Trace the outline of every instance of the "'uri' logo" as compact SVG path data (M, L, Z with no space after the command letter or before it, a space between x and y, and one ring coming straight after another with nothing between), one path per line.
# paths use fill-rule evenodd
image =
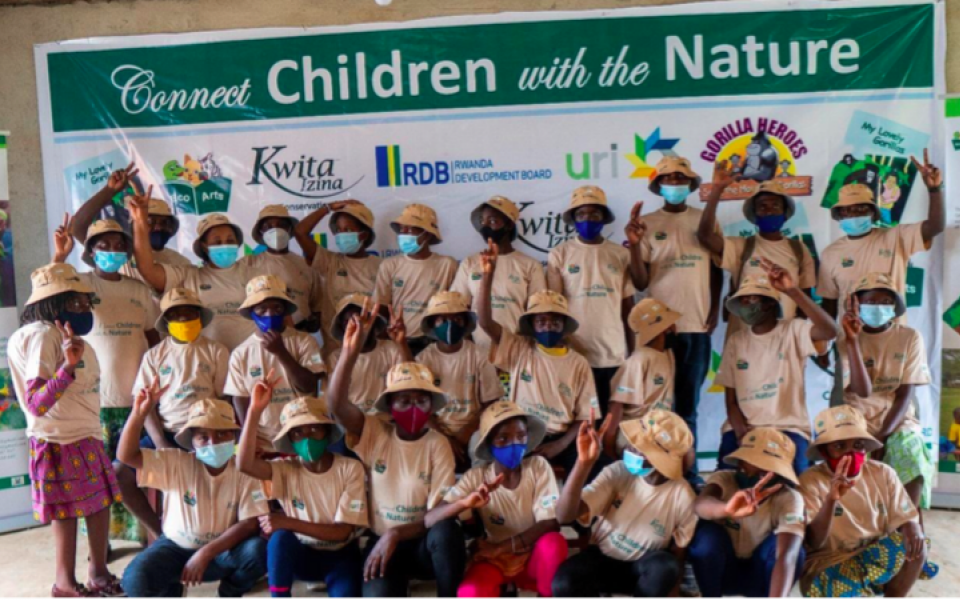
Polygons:
M399 187L411 185L415 186L436 184L440 185L450 183L451 176L449 163L445 161L403 163L401 159L400 145L390 145L388 146L377 146L375 150L377 181L378 187Z

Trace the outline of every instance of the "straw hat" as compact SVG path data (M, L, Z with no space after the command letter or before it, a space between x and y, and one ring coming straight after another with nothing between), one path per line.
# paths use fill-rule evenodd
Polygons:
M814 438L807 451L807 457L812 460L821 458L820 446L843 440L861 439L865 441L865 446L868 453L881 448L883 444L871 435L868 431L866 420L858 409L849 405L842 405L823 410L816 416L814 424Z
M358 201L355 201L344 205L341 209L332 212L330 218L330 225L331 229L334 233L338 233L336 226L336 215L341 214L345 214L354 218L369 230L369 236L367 242L367 246L372 245L376 238L374 224L374 216L371 210L364 204Z
M656 470L669 479L674 480L683 479L683 465L684 457L693 445L693 436L683 419L671 411L655 409L638 419L625 421L620 424L620 430L630 444L646 457Z
M729 298L726 302L726 307L729 312L735 315L739 316L739 310L741 306L740 298L744 296L753 295L765 296L773 299L778 302L778 319L783 319L783 310L780 304L780 293L770 283L768 277L764 276L748 276L744 277L739 288L734 295Z
M506 197L497 195L492 197L474 209L471 214L471 222L476 231L480 231L482 227L481 223L483 210L485 207L489 207L501 213L515 225L520 218L520 211L516 204ZM511 240L515 240L518 234L516 226L512 231Z
M203 328L207 326L212 322L214 316L212 310L205 307L196 293L190 289L177 287L171 289L163 295L160 305L161 314L156 323L156 330L163 332L168 332L166 316L167 311L173 308L181 306L189 306L198 308L200 311L200 317Z
M390 225L393 231L399 233L401 226L417 227L433 235L435 239L430 245L443 242L440 232L436 212L428 206L422 204L414 203L406 206L399 217L393 220Z
M287 307L287 314L293 314L297 309L296 305L287 293L287 286L282 280L273 275L260 275L250 280L246 286L246 297L237 312L246 318L252 318L250 315L253 307L268 299L278 299L284 301Z
M198 428L218 430L240 430L235 420L234 409L228 402L218 399L209 398L198 400L193 403L190 409L187 422L175 436L175 440L179 445L187 450L193 450L192 437L192 430Z
M876 204L874 194L870 187L861 183L851 183L841 187L838 194L839 198L838 202L831 208L831 215L834 220L839 220L838 209L842 207L861 205L869 205L873 207L874 215L874 219L879 218L879 208Z
M532 318L535 314L554 313L565 317L564 333L568 335L573 333L579 328L579 323L570 313L567 299L559 293L549 290L544 290L531 295L527 302L527 311L519 318L518 329L519 334L532 337L534 333Z
M614 222L614 216L608 205L606 194L602 189L596 186L589 185L577 188L572 194L571 203L568 208L562 215L563 221L569 225L573 225L575 221L573 214L577 208L582 206L593 205L601 207L605 214L603 223L608 224Z
M81 258L83 262L90 266L96 266L93 257L93 247L97 238L108 233L117 233L123 236L127 243L127 247L126 254L130 257L133 253L133 237L128 233L115 221L111 219L102 219L95 222L88 227L84 244L84 251Z
M343 340L345 324L341 323L341 316L347 308L353 306L362 309L364 302L372 297L369 293L361 292L353 292L341 298L337 303L331 327L331 334L333 338L339 341ZM380 309L378 312L379 319L386 325L387 319ZM378 305L381 310L383 305Z
M528 414L515 403L507 400L502 400L494 403L485 409L481 415L480 424L474 455L480 460L494 461L488 438L490 434L497 425L513 418L524 418L527 424L528 438L526 452L529 453L538 447L546 435L546 424L536 417Z
M854 293L858 295L863 292L879 289L891 292L895 298L895 313L898 318L906 312L906 307L903 299L901 295L895 287L890 276L884 273L878 272L871 272L862 277L855 288Z
M281 430L273 440L275 449L280 452L286 454L294 454L295 450L288 436L291 430L297 427L312 425L328 425L328 447L334 444L343 437L343 432L328 415L326 403L321 399L313 397L299 397L285 404L279 419Z
M175 235L179 229L180 223L179 219L174 215L168 203L162 199L150 198L148 205L148 215L153 216L159 216L173 218L174 226L173 234Z
M24 305L31 305L43 300L63 293L72 292L92 295L94 290L81 280L73 266L65 263L52 263L32 271L31 277L32 290L30 296Z
M299 223L299 219L291 216L286 206L278 204L266 205L259 213L258 217L253 227L252 234L253 239L260 244L264 243L259 229L262 221L269 218L281 218L290 221L292 227Z
M764 471L773 472L796 485L800 485L793 467L793 463L797 447L789 437L773 428L763 427L751 430L741 441L739 448L723 459L725 463L735 466L741 461L745 462Z
M793 217L796 211L796 203L792 196L788 195L782 185L777 179L762 182L754 193L750 197L746 199L743 205L743 213L747 220L756 225L757 218L755 208L756 199L762 194L772 194L780 196L784 200L785 208L785 221Z
M674 173L679 173L691 179L690 191L692 192L698 189L702 180L700 176L693 170L688 159L678 156L663 156L657 164L655 168L655 172L648 186L650 191L655 194L660 195L660 179L664 176Z
M383 393L379 396L374 405L376 411L389 414L390 410L387 400L391 393L412 390L425 391L431 393L432 397L431 413L435 413L447 404L446 397L442 391L435 383L435 377L428 367L415 362L404 362L393 366L387 374L386 382L387 386Z
M458 292L452 291L444 291L434 294L429 300L427 309L424 314L421 323L421 333L435 339L434 331L431 325L433 316L442 315L449 315L465 313L467 317L467 336L475 330L477 322L477 314L472 312L465 296Z
M237 238L238 243L242 248L244 239L242 231L238 226L231 222L227 216L221 213L212 213L200 220L197 225L196 234L196 238L193 243L193 250L196 255L204 260L208 260L206 253L202 248L203 244L202 240L204 235L210 230L216 227L224 225L229 226L233 229Z
M636 343L637 347L642 347L658 336L662 332L668 329L680 319L682 315L671 309L665 304L653 298L644 298L632 309L628 317L628 325L637 335Z

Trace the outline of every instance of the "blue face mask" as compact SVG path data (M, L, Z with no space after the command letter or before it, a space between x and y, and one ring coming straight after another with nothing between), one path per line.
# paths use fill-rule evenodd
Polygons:
M526 451L527 444L514 444L501 447L491 446L490 450L495 460L506 468L510 470L517 468L521 463Z
M574 224L580 237L586 240L592 240L601 234L604 226L603 222L593 221L579 221Z
M403 254L408 255L415 254L421 250L423 246L418 240L419 236L408 234L398 234L398 241L399 247Z
M540 345L546 348L553 348L559 345L563 337L564 333L555 331L546 331L542 332L535 332L534 337Z
M340 252L348 255L353 254L360 250L361 246L361 242L359 238L359 233L354 232L335 233L335 241Z
M666 202L672 205L682 204L690 193L690 188L689 184L681 185L669 185L661 184L660 188L660 192L665 201Z
M285 329L284 322L285 318L284 315L279 315L261 316L251 312L252 319L261 331L265 333L270 331L281 332Z
M94 261L97 267L102 271L108 273L115 273L119 271L123 265L127 263L129 258L125 252L94 251Z
M893 305L876 305L860 304L860 318L865 325L874 328L881 328L895 318L895 313L896 307Z
M459 343L464 337L466 333L466 328L452 321L445 321L434 328L435 338L446 344L453 345Z
M222 443L204 446L195 449L195 454L196 458L206 465L212 468L219 468L223 466L234 456L235 446L235 441L230 441Z
M637 454L625 449L623 459L626 469L632 474L639 477L644 477L650 474L654 470L653 467L644 468L643 466L644 458L640 455Z
M81 313L67 311L63 311L56 317L60 322L65 325L69 323L75 335L82 336L89 334L92 329L94 320L93 313L89 311Z
M149 235L151 248L155 251L163 250L169 240L171 239L172 235L166 231L152 231Z
M774 215L758 217L756 221L756 225L761 233L775 233L780 231L783 227L786 221L785 215Z
M239 245L225 245L211 246L206 249L210 260L214 265L220 268L229 268L236 262Z
M864 235L870 232L872 228L872 218L869 216L860 216L840 220L840 226L844 233L850 236L855 237Z

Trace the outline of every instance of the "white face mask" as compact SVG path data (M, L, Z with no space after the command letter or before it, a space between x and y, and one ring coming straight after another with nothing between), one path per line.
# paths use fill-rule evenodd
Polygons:
M290 233L284 229L278 228L272 228L263 233L263 240L266 246L273 250L283 250L287 249L290 239Z

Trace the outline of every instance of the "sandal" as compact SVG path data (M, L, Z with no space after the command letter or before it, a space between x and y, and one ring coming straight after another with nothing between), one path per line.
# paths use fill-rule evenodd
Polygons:
M60 597L94 597L98 594L94 593L81 584L77 584L72 590L63 590L59 588L54 584L51 590L51 597L57 598Z
M93 581L88 581L86 585L87 589L95 596L104 597L121 597L126 595L123 590L119 579L115 575L110 575L105 584L98 584Z

